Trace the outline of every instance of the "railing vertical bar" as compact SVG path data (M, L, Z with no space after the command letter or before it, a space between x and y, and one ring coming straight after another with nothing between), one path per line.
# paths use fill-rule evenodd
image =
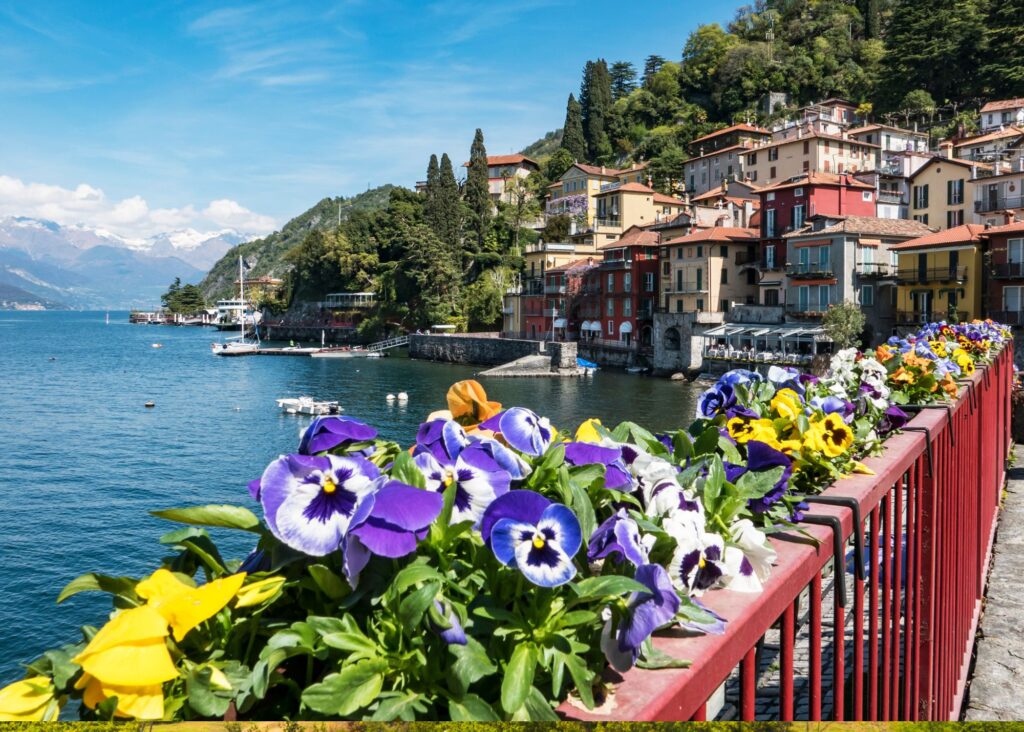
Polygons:
M892 582L893 545L890 490L881 501L882 541L882 550L880 559L874 559L875 564L881 564L881 589L882 593L881 604L882 620L880 632L881 638L881 675L879 680L881 705L879 720L889 721L890 695L889 697L891 620L890 605L890 586Z
M780 689L781 693L780 706L780 720L785 721L794 721L794 675L793 671L795 632L795 602L787 606L782 615L780 650Z
M741 662L740 669L740 717L742 721L754 721L756 714L756 691L757 669L757 645L749 649Z
M868 692L868 705L866 717L867 721L877 721L878 717L878 556L879 552L878 541L878 532L879 510L877 506L871 512L870 522L868 566L870 567L869 586L869 601Z
M834 655L833 682L832 686L833 692L833 720L842 721L845 716L845 609L837 602L833 602L834 614L833 620L834 630ZM839 575L845 582L845 576Z
M911 467L907 477L906 542L907 560L904 605L905 628L904 639L902 700L903 698L902 715L903 720L911 720L913 714L911 700L914 694L914 679L916 672L914 657L916 642L915 628L917 619L915 610L916 564L916 541L917 537L916 522L916 495L919 478L920 461L916 461Z
M821 572L815 574L811 584L809 607L810 624L809 645L809 697L808 718L812 721L821 721L822 672L821 651ZM843 581L842 567L836 567L835 582ZM841 631L837 627L836 632Z
M892 493L893 499L893 532L895 544L894 549L892 580L893 592L892 598L893 638L892 644L891 695L890 709L892 719L901 719L900 680L901 666L900 662L901 644L902 592L905 583L903 561L904 545L902 512L903 508L903 490L907 483L907 477L905 474L895 485Z

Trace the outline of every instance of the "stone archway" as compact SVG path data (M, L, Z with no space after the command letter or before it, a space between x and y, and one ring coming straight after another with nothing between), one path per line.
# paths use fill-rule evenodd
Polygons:
M669 327L664 334L664 339L665 349L671 351L679 351L681 346L681 339L679 331L676 327Z

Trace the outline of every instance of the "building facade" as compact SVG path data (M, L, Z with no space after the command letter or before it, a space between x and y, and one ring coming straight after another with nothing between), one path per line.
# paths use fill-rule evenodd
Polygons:
M909 177L910 192L909 213L911 218L935 229L949 229L970 222L973 216L972 206L975 199L974 182L976 166L961 160L934 156Z
M750 124L736 124L693 140L689 145L690 159L685 162L683 169L686 191L692 196L698 196L720 187L731 180L740 180L744 179L743 160L738 153L744 149L759 143L767 142L772 134L767 130Z
M988 281L983 285L984 295L985 315L999 322L1015 326L1024 326L1024 222L1014 221L1002 225L984 228L982 237L988 257Z
M665 241L661 246L660 307L664 312L708 314L702 322L720 322L733 306L751 304L756 301L758 288L757 263L757 247L759 233L756 229L725 226L715 226L707 229L696 229L681 237Z
M498 202L513 203L514 196L512 192L513 180L527 178L532 172L541 170L539 164L535 161L521 154L510 154L512 155L487 156L489 191L492 200ZM463 165L468 168L468 162Z
M980 109L979 128L982 133L993 131L1012 124L1024 126L1024 97L1004 100L995 100L987 103Z
M806 131L800 126L785 131L783 136L768 143L740 151L744 172L750 182L760 186L765 186L812 171L841 174L874 169L880 146L839 136Z

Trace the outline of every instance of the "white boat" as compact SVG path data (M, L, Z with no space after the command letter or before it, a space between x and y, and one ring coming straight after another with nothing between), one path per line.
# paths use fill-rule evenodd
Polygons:
M638 374L645 373L648 369L645 367L630 367L625 369L626 372L632 374Z
M239 321L240 335L232 338L228 338L221 342L212 344L211 348L213 355L228 356L244 355L258 352L260 346L258 332L254 330L256 334L256 340L246 340L246 322L243 316ZM240 288L239 301L245 303L244 292L244 274L242 257L239 255L239 284Z
M342 410L337 401L324 401L316 400L308 396L301 396L294 398L282 398L276 400L277 405L285 412L289 414L301 414L312 415L337 414Z

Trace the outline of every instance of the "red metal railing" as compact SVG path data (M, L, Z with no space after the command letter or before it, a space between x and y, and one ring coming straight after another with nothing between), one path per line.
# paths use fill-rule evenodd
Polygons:
M710 718L806 720L956 720L963 700L993 540L1009 444L1012 349L1008 348L989 366L964 383L958 401L947 407L923 407L902 433L886 441L884 455L864 461L876 474L851 476L837 482L813 502L803 529L817 541L795 534L772 538L779 560L761 595L714 591L702 599L730 622L722 636L669 635L655 638L662 652L693 661L689 669L633 670L621 677L613 675L613 693L605 706L589 712L569 701L560 710L569 717L591 720L701 720Z

